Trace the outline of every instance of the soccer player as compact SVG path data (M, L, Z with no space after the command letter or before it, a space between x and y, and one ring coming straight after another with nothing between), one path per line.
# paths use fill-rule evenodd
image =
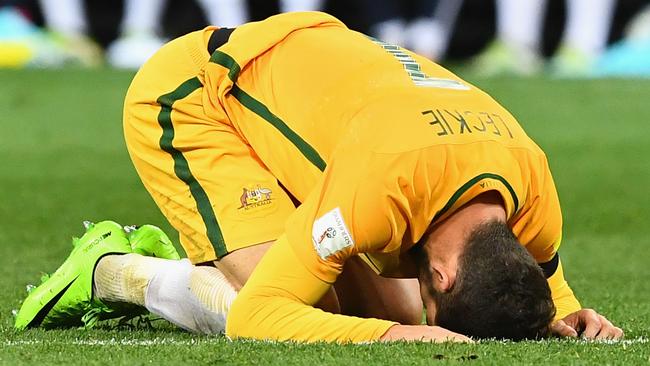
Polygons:
M140 304L184 328L205 333L224 329L231 338L349 342L381 340L468 341L466 336L523 339L551 334L601 339L621 338L623 332L593 310L582 309L565 280L558 254L562 225L560 206L545 155L507 111L485 93L423 57L353 31L329 15L317 12L284 14L233 29L209 27L168 43L136 75L125 99L124 126L128 149L146 188L179 234L191 262L174 260L157 246L167 242L159 232L139 241L122 232L117 224L106 222L91 226L60 269L29 295L17 317L16 327L80 324L85 320L120 315L116 303ZM424 303L429 325L420 325ZM129 252L128 242L136 253L161 257L156 259Z
M543 64L541 46L543 33L544 13L547 4L547 0L496 0L496 23L497 32L495 40L474 60L473 69L482 76L491 76L509 74L528 76L542 71ZM567 11L566 23L560 44L549 63L549 70L553 76L564 77L578 77L593 76L595 63L607 45L608 36L616 4L616 0L566 0Z

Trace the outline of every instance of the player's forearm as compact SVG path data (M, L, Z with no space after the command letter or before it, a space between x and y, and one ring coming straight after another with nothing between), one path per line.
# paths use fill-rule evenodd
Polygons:
M414 341L437 342L471 342L471 339L463 335L453 332L441 327L436 326L418 325L401 325L397 324L392 326L380 339L383 341Z
M556 313L555 320L561 319L570 314L581 309L581 305L573 293L564 277L561 262L556 271L548 280L549 285L551 289L553 301L556 307Z
M233 338L239 337L259 339L342 342L360 342L377 340L395 323L376 319L365 319L328 313L309 305L316 303L330 286L309 272L294 254L285 237L281 237L268 251L236 298L231 307L226 324L226 334Z
M364 342L378 340L395 323L376 319L367 319L331 314L286 297L277 296L273 297L261 297L241 292L234 303L228 316L226 328L226 334L232 338L245 338L278 340L282 341L291 340L309 342L315 342L319 341L344 343L351 342Z

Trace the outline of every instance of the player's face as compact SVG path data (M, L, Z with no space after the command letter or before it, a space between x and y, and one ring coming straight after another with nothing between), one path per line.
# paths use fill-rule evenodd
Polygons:
M432 271L430 269L426 269L421 271L419 275L420 292L424 307L425 307L427 323L429 325L435 325L436 307L437 300L442 294L437 290L433 284L434 280Z
M423 236L419 245L420 250L412 252L416 255L415 261L418 267L418 276L421 298L426 309L427 323L434 326L437 307L453 288L459 267L459 262L466 243L466 235L464 231L442 225L439 225Z
M435 299L431 298L425 300L425 296L422 296L425 309L426 319L428 325L435 325L436 306Z

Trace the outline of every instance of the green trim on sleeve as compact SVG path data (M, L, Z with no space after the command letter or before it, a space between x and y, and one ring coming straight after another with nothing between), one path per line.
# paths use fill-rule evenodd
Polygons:
M519 202L515 192L511 185L507 181L506 179L499 175L491 173L484 173L478 175L467 182L460 187L452 196L441 210L437 212L433 219L434 222L448 211L465 192L473 186L480 181L484 179L494 179L498 180L503 183L509 192L511 194L514 206L514 212L518 211L519 206Z
M194 176L191 171L187 160L181 152L173 146L173 140L175 136L175 132L171 117L172 107L175 102L186 97L203 86L198 78L194 77L184 82L172 92L160 96L157 100L161 107L158 117L159 124L163 130L159 143L161 149L170 154L174 162L174 171L177 177L182 181L187 184L196 203L198 210L206 228L206 234L214 248L217 256L220 258L228 253L225 244L223 236L215 214L206 192Z

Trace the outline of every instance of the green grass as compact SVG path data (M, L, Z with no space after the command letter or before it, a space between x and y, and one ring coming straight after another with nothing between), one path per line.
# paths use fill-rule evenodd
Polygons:
M154 322L154 329L120 330L111 329L13 332L11 310L19 307L26 284L37 282L40 271L53 271L69 253L71 236L82 232L81 220L113 219L123 223L151 223L173 232L140 183L128 157L121 134L121 103L132 74L105 70L94 71L66 70L58 71L0 71L0 292L0 364L12 365L23 364L306 364L424 365L454 363L489 364L650 364L650 343L637 342L639 338L650 339L650 224L650 128L650 81L572 81L507 79L473 81L497 98L518 117L531 136L547 151L563 206L566 234L561 252L567 277L584 305L600 310L625 329L629 343L607 344L561 341L509 343L491 342L469 345L390 344L356 345L304 345L251 342L229 342L223 338L197 336L182 332L163 322Z

